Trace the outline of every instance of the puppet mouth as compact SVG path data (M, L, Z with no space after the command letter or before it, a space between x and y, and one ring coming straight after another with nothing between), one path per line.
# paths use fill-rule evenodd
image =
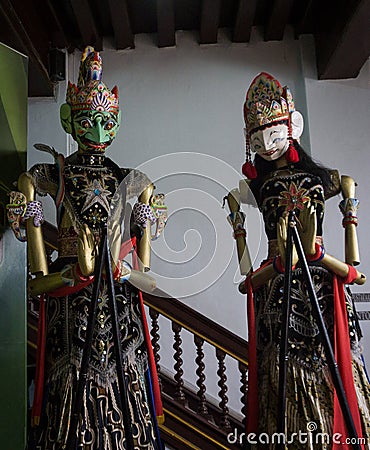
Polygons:
M92 148L98 150L104 150L110 145L112 141L111 140L103 143L96 143L86 138L82 140L81 140L83 144L90 148Z
M265 152L262 154L265 156L271 156L279 150L275 149L273 150L269 150L271 151Z

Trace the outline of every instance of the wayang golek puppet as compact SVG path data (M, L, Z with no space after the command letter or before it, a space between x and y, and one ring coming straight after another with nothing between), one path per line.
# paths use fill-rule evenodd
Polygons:
M33 296L41 294L40 307L39 343L33 419L34 429L29 445L46 450L66 449L76 393L89 318L88 313L94 285L94 272L103 231L109 225L111 258L119 331L119 339L123 361L126 392L120 392L117 376L115 344L112 334L113 313L109 307L108 277L104 272L98 288L97 313L92 335L90 360L86 372L86 382L75 437L76 446L86 449L127 450L158 450L162 448L158 430L158 421L164 420L154 359L140 290L151 291L155 286L155 280L146 273L150 266L150 240L159 236L165 224L167 215L163 194L154 195L154 186L146 176L138 170L121 168L106 156L106 150L115 137L120 125L120 114L117 88L110 89L102 82L102 61L99 53L89 46L82 56L77 86L69 82L66 103L61 106L60 115L63 128L77 142L78 150L66 158L48 146L38 144L37 148L51 153L55 159L54 164L37 164L19 177L18 192L13 192L8 210L11 225L17 237L27 241L30 273L29 290ZM48 266L41 228L43 217L41 202L35 199L36 194L52 196L57 210L58 257ZM122 394L126 398L131 417L124 417L121 400ZM128 201L137 198L132 216ZM157 224L156 232L151 236L151 224ZM126 262L128 254L132 254L131 263Z
M247 277L239 288L242 293L247 293L249 348L249 382L246 432L272 436L276 433L279 391L279 353L282 330L282 319L286 246L289 213L294 210L299 235L324 322L334 350L358 437L362 438L370 435L370 389L361 353L360 339L361 335L348 284L364 284L366 276L353 267L360 262L356 231L358 201L355 197L355 181L349 176L340 177L337 171L329 170L312 160L298 144L303 130L303 117L295 108L290 90L269 74L261 73L251 82L244 105L246 148L246 161L242 169L247 179L240 182L239 188L230 192L227 199L230 210L229 221L233 227L237 246L241 274ZM286 389L286 405L285 430L287 438L307 430L307 423L315 423L316 434L331 439L336 432L346 437L347 430L333 385L318 326L314 319L302 267L294 247L292 253L291 306L288 335ZM268 255L257 270L253 270L246 242L245 215L240 208L241 203L252 203L253 196L262 214L268 243ZM344 196L340 204L345 232L345 263L330 255L324 245L322 227L326 200L340 193ZM336 442L299 442L298 438L289 444L290 449L323 449L336 448ZM275 448L275 444L271 442L257 448ZM351 448L350 443L337 448ZM252 151L256 154L252 162Z

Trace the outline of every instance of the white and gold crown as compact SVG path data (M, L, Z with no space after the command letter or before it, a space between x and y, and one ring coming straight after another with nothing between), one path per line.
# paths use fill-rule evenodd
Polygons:
M247 92L246 99L244 106L244 116L247 132L250 133L257 128L267 125L273 122L289 119L291 113L295 110L292 96L290 90L286 87L282 87L279 81L266 72L262 72L254 78Z

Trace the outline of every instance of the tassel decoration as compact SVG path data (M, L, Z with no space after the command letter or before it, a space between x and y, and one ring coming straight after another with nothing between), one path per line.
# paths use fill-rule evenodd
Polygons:
M248 161L244 163L242 167L242 173L249 179L253 179L257 178L257 172L255 167L251 161Z
M290 163L295 163L299 162L299 156L297 151L294 145L294 142L292 136L292 128L290 119L289 118L288 127L288 132L289 146L286 152L285 157L287 162Z
M299 156L297 151L292 141L290 141L290 143L285 155L286 161L289 163L295 163L299 162Z
M257 178L257 171L252 161L251 152L248 133L246 133L245 136L245 141L246 145L245 149L246 153L246 160L242 167L242 172L247 178L251 180Z

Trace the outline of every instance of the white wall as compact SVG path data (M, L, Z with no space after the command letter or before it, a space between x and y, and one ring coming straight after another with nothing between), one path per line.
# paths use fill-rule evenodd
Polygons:
M117 51L106 49L102 54L104 69L103 79L108 86L119 85L122 123L120 132L108 153L120 166L141 167L154 179L159 191L167 192L171 215L165 234L165 242L156 241L152 267L159 281L159 285L201 312L242 337L246 337L245 299L237 291L236 284L240 280L230 227L226 222L226 212L221 208L222 197L232 188L237 186L244 154L242 107L246 91L253 77L262 71L267 71L291 88L297 106L308 120L302 143L308 149L311 142L313 155L327 164L354 175L359 183L358 195L362 200L359 229L363 260L362 270L370 275L370 261L367 253L366 220L370 215L370 200L367 194L368 182L366 175L369 160L366 145L369 140L369 125L365 109L368 104L368 64L357 80L334 82L316 80L312 39L294 40L288 31L283 42L264 42L256 29L249 44L233 44L220 32L219 44L199 46L195 33L177 32L177 48L157 48L151 35L137 35L135 50ZM34 142L53 144L62 153L68 154L74 149L59 125L59 104L64 101L65 83L61 83L57 101L29 101L29 136L30 164L39 161L51 161L51 157L30 151ZM264 258L266 249L258 215L248 210L248 234L256 264ZM330 252L341 257L342 243L339 214L329 213L330 229L326 241ZM69 79L76 82L80 54L69 56ZM367 329L368 357L370 362L370 330ZM190 365L194 356L185 352L185 357ZM168 276L176 279L173 283L163 284ZM171 361L163 355L162 362L172 366ZM229 378L238 376L231 368ZM196 274L204 268L200 277ZM174 261L169 264L162 259Z
M369 278L370 274L370 254L369 227L367 222L370 216L369 176L370 164L369 144L370 136L369 106L370 102L370 59L363 67L356 79L329 81L318 81L313 63L314 51L309 38L305 38L302 44L303 67L305 83L312 155L315 159L319 160L329 167L338 169L341 174L353 177L357 184L356 195L360 202L360 207L358 212L359 222L357 229L360 251L361 263L358 269L366 274L369 280L362 286L352 286L352 292L370 292ZM337 196L326 203L326 219L324 231L325 244L329 252L340 259L344 259L344 233L341 223L341 215L338 206L342 196ZM370 364L370 321L362 321L361 325L364 335L364 353L368 368ZM370 303L356 304L358 310L370 310Z

